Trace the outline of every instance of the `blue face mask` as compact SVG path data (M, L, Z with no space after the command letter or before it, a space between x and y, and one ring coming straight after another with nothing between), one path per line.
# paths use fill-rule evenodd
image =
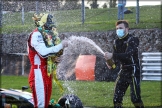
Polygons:
M124 30L123 29L119 29L115 31L117 32L116 33L119 38L122 38L125 34L124 35Z

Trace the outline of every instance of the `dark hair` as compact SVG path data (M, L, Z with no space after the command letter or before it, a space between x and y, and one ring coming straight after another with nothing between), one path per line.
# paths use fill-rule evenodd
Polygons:
M116 26L123 23L126 28L129 28L129 25L128 21L124 20L120 20L116 22Z

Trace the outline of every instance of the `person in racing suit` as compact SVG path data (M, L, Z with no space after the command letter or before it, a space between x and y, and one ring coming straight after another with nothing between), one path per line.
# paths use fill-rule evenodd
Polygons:
M53 40L51 35L55 34L54 29L55 31L55 27L53 22L52 21L52 15L48 14L39 14L41 15L34 14L33 19L35 21L36 29L30 34L27 45L28 49L28 54L31 65L31 67L28 80L32 93L33 97L34 105L35 108L47 108L49 104L50 99L52 90L52 77L53 77L52 73L49 73L48 70L48 61L47 61L50 56L59 52L64 48L68 46L68 42L67 40L63 40L63 41L57 44L55 44L56 36Z
M118 76L116 80L116 84L115 86L113 104L114 102L114 108L122 108L122 104L123 98L128 87L130 84L130 88L131 100L135 107L136 108L144 108L143 101L142 103L140 92L141 92L140 87L140 83L141 79L140 77L141 75L140 70L140 66L138 56L138 49L139 41L137 37L134 37L130 34L128 32L129 25L127 21L123 20L120 20L116 22L116 33L118 37L114 42L113 48L114 46L114 51L113 53L105 52L105 57L107 60L112 59L113 59L115 64L119 63L120 61L121 69L118 74ZM108 67L110 67L109 65Z

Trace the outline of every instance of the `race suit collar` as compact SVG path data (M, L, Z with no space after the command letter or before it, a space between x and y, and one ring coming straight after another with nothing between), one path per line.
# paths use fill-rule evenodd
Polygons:
M126 34L126 35L121 38L117 38L119 39L123 39L128 36L129 33Z

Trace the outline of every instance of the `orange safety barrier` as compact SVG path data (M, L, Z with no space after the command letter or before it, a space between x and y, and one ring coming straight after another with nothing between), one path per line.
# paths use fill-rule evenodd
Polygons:
M95 70L96 56L94 55L80 55L77 60L75 68L76 80L80 80L93 81L95 80Z

